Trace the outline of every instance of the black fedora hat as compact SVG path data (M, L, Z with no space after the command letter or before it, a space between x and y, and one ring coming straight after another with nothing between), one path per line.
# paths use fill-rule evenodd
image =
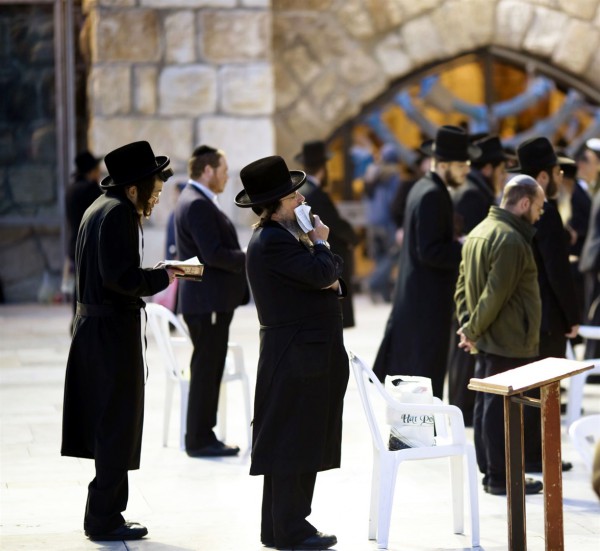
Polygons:
M267 204L276 201L298 189L306 179L306 175L303 171L289 170L283 158L279 156L271 156L254 161L241 169L240 176L244 189L235 198L235 204L243 208Z
M474 140L473 144L480 148L481 154L476 160L478 164L483 164L506 161L508 158L500 140L498 136L488 135L482 138Z
M163 172L170 162L169 156L155 156L150 145L147 141L137 141L118 148L107 154L105 158L105 164L108 171L109 175L102 180L100 187L104 190L115 187L128 185L141 180L155 174ZM164 181L173 173L169 174L161 175Z
M518 165L509 169L508 172L513 173L519 173L536 174L545 169L551 168L556 165L567 163L572 160L566 157L558 157L550 141L545 137L535 137L523 141L517 148Z
M445 124L438 129L434 140L428 140L423 143L420 148L423 153L428 156L432 156L439 161L448 162L456 161L461 162L469 160L477 160L481 154L481 149L477 146L469 143L469 136L462 128Z
M312 166L324 164L331 158L331 154L327 151L325 142L320 140L316 140L303 143L302 151L295 156L294 160L306 166Z
M97 167L100 162L102 161L102 157L95 157L92 153L87 150L84 150L77 154L75 158L76 172L79 174L84 175L91 170Z

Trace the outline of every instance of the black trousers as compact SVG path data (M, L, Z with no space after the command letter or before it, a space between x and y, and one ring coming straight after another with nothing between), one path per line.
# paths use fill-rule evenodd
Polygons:
M187 449L197 449L216 442L216 437L213 430L216 424L220 385L225 365L229 335L229 329L233 316L233 312L220 312L195 315L184 315L184 319L188 327L194 348L191 359L190 370L190 382L185 443Z
M483 392L477 392L474 409L473 424L476 455L479 469L484 475L483 485L503 486L506 482L504 412L504 396ZM532 362L536 358L511 358L481 352L476 357L475 378L485 378ZM528 411L535 408L524 406L524 434L526 439L531 426L535 423L535 417Z
M463 414L465 426L473 426L473 412L476 393L467 387L471 378L474 376L476 356L458 348L459 338L456 332L459 328L457 319L453 318L451 333L448 366L448 396L450 404L459 407Z
M291 547L316 533L317 529L305 519L310 515L312 501L316 479L316 473L306 473L308 474L276 475L264 475L261 529L261 542L268 544L274 544L278 547Z
M128 500L128 471L124 469L116 469L101 466L96 463L96 476L88 486L88 494L84 519L84 530L89 534L104 534L117 528L125 522L121 514L126 508Z
M541 410L533 407L524 407L524 447L525 469L530 470L534 467L538 470L542 462L542 441L541 418ZM539 356L539 360L551 357L564 358L566 349L566 338L564 334L547 332L540 332ZM539 399L541 395L540 388L531 390L527 394L528 396Z

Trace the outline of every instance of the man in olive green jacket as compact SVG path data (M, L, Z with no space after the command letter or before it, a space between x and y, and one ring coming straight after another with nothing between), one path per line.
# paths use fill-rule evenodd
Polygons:
M455 296L456 310L460 326L458 333L460 340L459 347L468 352L477 354L475 378L485 378L534 361L538 353L541 306L536 264L530 244L535 232L533 225L543 213L544 191L533 178L521 174L507 182L500 208L492 206L487 217L469 233L462 250L462 258ZM483 483L485 492L497 495L506 495L506 478L503 410L503 397L488 393L477 393L473 421L476 452L479 468L484 475ZM538 493L544 488L540 481L527 478L525 493Z

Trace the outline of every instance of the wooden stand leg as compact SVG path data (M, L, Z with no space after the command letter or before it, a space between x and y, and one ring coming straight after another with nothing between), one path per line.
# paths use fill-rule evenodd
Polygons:
M546 550L561 551L564 549L562 479L561 446L560 405L560 395L559 380L541 387L542 450L543 458L544 504Z
M525 500L524 485L523 430L523 422L522 405L513 401L508 396L504 398L504 405L506 460L507 490L508 525L509 547L510 551L525 551L527 547L526 538Z

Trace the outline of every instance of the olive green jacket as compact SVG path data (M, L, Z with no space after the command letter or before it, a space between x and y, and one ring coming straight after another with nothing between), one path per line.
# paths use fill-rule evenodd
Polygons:
M462 258L455 296L457 317L466 337L475 343L477 350L506 357L529 358L537 356L541 315L541 304L536 265L531 247L531 243L535 230L531 224L508 211L492 205L487 217L469 233L462 250Z

